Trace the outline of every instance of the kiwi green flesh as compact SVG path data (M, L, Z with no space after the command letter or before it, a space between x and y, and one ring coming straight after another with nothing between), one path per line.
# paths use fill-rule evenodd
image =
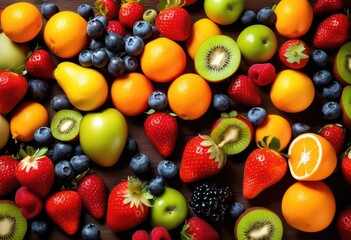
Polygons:
M208 38L201 43L196 51L194 61L196 70L200 76L211 82L219 82L223 81L234 74L237 70L239 66L241 59L241 53L239 48L235 40L228 36L222 35L217 35Z
M227 118L223 120L212 130L210 135L213 140L218 146L218 147L222 148L223 152L228 155L232 155L240 153L248 147L252 138L250 129L247 124L240 120L236 118Z
M346 82L350 84L351 84L351 42L347 42L349 43L345 43L338 51L336 58L337 70L341 78Z
M3 240L15 240L24 239L27 229L27 221L23 216L20 210L14 203L2 202L0 204L0 239Z
M65 109L57 112L52 119L50 127L52 132L53 137L61 141L72 141L78 138L79 130L80 123L83 117L81 113L77 111L69 109Z
M342 109L342 119L343 123L347 128L351 128L351 85L350 85L343 88L340 100L340 105Z
M248 209L237 219L235 226L235 238L239 240L281 240L283 235L283 227L282 222L278 215L272 211L266 208L262 207L253 207Z

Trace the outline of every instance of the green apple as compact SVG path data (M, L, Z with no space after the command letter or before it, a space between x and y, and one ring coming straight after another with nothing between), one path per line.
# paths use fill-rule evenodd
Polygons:
M275 33L268 27L264 25L260 24L256 24L245 28L244 30L240 32L237 39L237 43L245 60L252 64L253 63L265 62L270 60L274 55L276 51L278 46L278 42Z
M10 134L10 126L8 120L2 115L0 115L0 149L1 149L7 144Z
M128 128L126 120L122 113L120 113L116 108L108 108L100 112L90 112L84 115L81 121L79 135L80 143L83 151L92 161L101 166L106 167L114 165L119 159L122 153L126 143L128 135Z
M222 25L229 25L237 21L244 9L244 0L204 0L204 10L207 17L216 23Z
M16 43L14 42L3 33L0 33L0 70L11 70L17 73L21 73L24 69L27 57L30 50L28 44L24 43Z
M164 192L159 196L155 198L153 206L150 210L150 218L152 226L161 226L169 230L173 229L181 225L185 220L187 216L188 212L187 201L182 193L175 189L170 187L166 187Z

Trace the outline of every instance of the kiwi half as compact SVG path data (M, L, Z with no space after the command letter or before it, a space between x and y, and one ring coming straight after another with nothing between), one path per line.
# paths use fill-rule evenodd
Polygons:
M69 109L64 109L59 111L53 116L53 117L50 128L51 128L52 134L55 139L62 141L72 141L77 139L79 134L79 131L80 123L83 117L81 113L75 110Z
M9 240L19 240L24 239L27 229L27 221L23 216L19 208L14 202L7 200L1 200L0 203L0 239Z
M279 216L268 208L260 207L252 207L245 210L236 221L235 226L234 234L236 240L281 240L283 236L283 225L281 220Z
M351 41L344 44L344 45L340 47L336 55L336 58L334 62L333 69L334 74L339 82L344 85L347 84L351 84Z
M194 61L196 70L198 74L207 80L211 82L219 82L223 81L234 74L237 70L239 66L241 59L241 55L240 50L235 40L228 36L224 35L216 35L206 39L201 43L196 51Z

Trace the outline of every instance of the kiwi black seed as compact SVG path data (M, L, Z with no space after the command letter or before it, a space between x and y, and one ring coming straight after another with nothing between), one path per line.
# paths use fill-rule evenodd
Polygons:
M69 109L64 109L57 112L56 113L53 117L50 128L51 128L52 134L55 139L62 141L73 141L78 138L79 133L80 121L81 123L82 117L83 117L81 113L75 110Z
M283 227L282 222L279 216L271 210L267 208L261 207L252 207L245 210L245 212L240 215L235 224L235 239L240 240L281 240L283 236Z
M199 46L197 50L194 58L196 71L200 75L207 80L211 82L219 82L223 81L234 74L238 68L240 63L241 57L240 50L235 40L228 36L224 35L217 35L208 38L203 41Z
M15 240L24 239L27 229L27 221L23 216L20 210L14 202L7 200L1 200L0 203L0 239L7 240Z

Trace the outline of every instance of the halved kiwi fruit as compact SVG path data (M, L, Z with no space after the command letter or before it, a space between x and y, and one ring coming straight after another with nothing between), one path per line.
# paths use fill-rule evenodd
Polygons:
M340 105L342 110L341 113L342 122L344 126L348 129L351 129L351 85L350 85L343 88L340 99Z
M53 117L50 128L51 128L52 134L55 139L62 141L72 141L76 140L79 134L79 131L80 123L83 117L81 113L75 110L69 109L64 109L59 111L53 116Z
M197 73L207 80L211 82L219 82L223 81L234 74L237 70L240 64L241 58L241 53L239 48L235 40L228 36L224 35L216 35L206 39L201 43L196 51L194 60L195 66Z
M281 220L279 216L271 210L267 208L261 207L252 207L245 210L236 221L234 231L235 239L238 240L281 240L283 236L283 225Z
M0 239L13 240L17 240L24 239L27 229L27 221L23 216L19 208L13 201L7 200L1 200L0 203Z
M333 67L333 72L336 78L341 84L345 85L345 83L347 84L351 84L351 41L344 44L344 45L340 47L336 55L336 56Z

